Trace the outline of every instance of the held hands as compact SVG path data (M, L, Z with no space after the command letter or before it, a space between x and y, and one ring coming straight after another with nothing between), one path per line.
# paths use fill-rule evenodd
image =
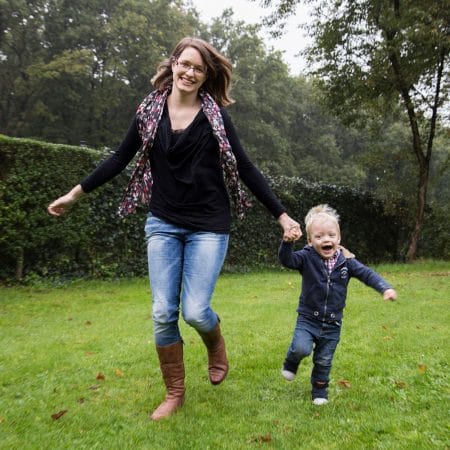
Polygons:
M60 216L66 212L79 198L83 193L81 186L77 185L68 193L60 197L50 204L47 209L48 213L53 216Z
M298 240L302 236L302 232L299 223L289 217L287 213L283 213L283 214L279 216L278 221L283 230L283 240L287 242L293 242Z
M391 288L392 289L387 289L383 294L383 299L386 300L394 301L397 297L397 294L395 290Z

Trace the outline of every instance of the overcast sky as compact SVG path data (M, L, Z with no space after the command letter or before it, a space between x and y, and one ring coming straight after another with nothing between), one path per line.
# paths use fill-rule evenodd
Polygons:
M303 32L297 28L298 24L307 20L308 15L307 8L302 5L298 5L296 15L291 17L288 23L286 31L282 37L275 39L270 37L268 32L262 32L261 36L265 41L267 46L284 51L284 60L289 66L292 74L299 74L305 66L304 60L296 55L298 51L303 49L305 40ZM228 8L232 8L236 19L245 21L247 23L257 23L261 24L262 18L270 13L270 9L260 8L257 2L252 2L248 0L191 0L194 6L200 14L201 20L207 23L214 17L220 16L223 10Z

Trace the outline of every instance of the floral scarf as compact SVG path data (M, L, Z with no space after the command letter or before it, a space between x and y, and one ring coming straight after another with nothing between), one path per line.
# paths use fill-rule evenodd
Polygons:
M150 200L153 181L151 171L149 153L153 143L169 91L168 89L163 91L156 90L150 93L139 106L136 114L139 133L143 143L139 150L135 168L132 174L118 210L119 216L123 217L135 211L139 201L148 207ZM225 184L235 207L238 217L242 218L246 209L250 204L239 180L236 160L226 134L220 109L209 93L201 89L200 94L203 111L212 127L213 133L219 144L220 160L224 175Z

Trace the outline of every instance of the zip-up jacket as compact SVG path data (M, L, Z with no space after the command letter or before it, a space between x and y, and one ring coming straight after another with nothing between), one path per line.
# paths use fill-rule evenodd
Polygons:
M342 320L347 294L347 288L350 278L354 277L381 293L392 287L380 275L354 258L346 258L341 250L333 270L329 273L322 258L311 245L307 245L301 250L293 251L293 243L282 241L279 250L279 259L282 265L288 268L298 270L302 276L302 286L297 313L325 322L334 322Z

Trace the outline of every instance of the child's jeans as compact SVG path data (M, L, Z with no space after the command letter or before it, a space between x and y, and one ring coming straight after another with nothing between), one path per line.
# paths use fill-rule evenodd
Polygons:
M341 328L340 323L335 322L331 323L319 321L302 315L298 315L292 341L286 356L283 366L284 369L297 374L298 367L302 359L310 355L314 345L313 360L313 368L311 376L312 392L312 398L327 398L327 390L332 363L335 351L340 338L340 334Z

